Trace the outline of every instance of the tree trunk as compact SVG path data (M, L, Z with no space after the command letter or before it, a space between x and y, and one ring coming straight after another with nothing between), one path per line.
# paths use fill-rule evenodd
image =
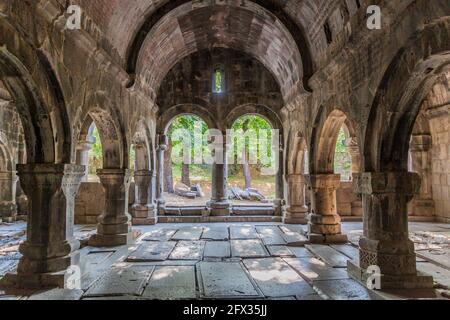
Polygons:
M183 164L182 167L182 180L181 178L182 183L189 187L191 186L190 175L190 165L188 164Z
M247 157L246 150L244 150L243 155L243 172L245 183L245 189L251 188L251 175L250 168Z
M169 142L168 147L164 154L164 191L172 194L175 192L174 187L173 175L172 162L172 142L170 138L169 137Z

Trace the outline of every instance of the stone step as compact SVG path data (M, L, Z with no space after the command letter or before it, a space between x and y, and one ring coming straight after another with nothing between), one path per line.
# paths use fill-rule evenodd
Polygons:
M276 216L270 216L264 215L266 216L158 216L158 223L214 223L227 222L258 223L278 223L282 222L282 217Z
M266 215L270 216L275 214L275 211L273 207L267 206L253 206L255 207L247 206L234 206L232 209L233 214L239 216L262 216Z

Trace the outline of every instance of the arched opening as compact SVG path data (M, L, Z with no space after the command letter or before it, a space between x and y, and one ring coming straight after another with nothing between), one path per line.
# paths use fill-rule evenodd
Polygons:
M208 145L208 124L200 117L193 114L183 114L175 117L168 123L165 130L165 134L168 138L168 145L164 155L164 198L166 202L166 214L171 213L170 208L191 207L205 207L211 196L212 181L211 178L211 164L206 163L206 158L209 152Z
M229 147L228 160L228 180L230 197L233 199L234 204L241 205L270 204L277 196L277 191L276 178L278 173L276 161L278 160L279 144L278 132L275 132L270 122L264 117L254 114L246 114L236 119L231 127L231 134L230 132L231 143Z

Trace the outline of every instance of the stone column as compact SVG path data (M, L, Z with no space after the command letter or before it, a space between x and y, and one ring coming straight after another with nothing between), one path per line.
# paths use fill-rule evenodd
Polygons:
M134 176L135 186L135 202L132 207L132 221L133 225L153 225L157 223L157 213L156 206L152 191L153 181L155 177L153 171L147 170L139 170L135 172Z
M283 160L283 154L284 152L280 142L280 148L276 162L277 161L278 170L275 177L276 181L275 180L276 190L276 197L273 202L274 204L275 212L275 216L283 217L286 214L285 209L286 202L284 198L284 180L283 175L284 171Z
M228 198L227 186L228 182L227 157L227 142L226 135L223 135L223 140L221 145L216 145L215 153L213 156L214 162L212 166L212 180L211 199L207 205L209 209L211 216L230 216L232 211L231 204Z
M311 209L312 213L308 215L308 236L311 243L343 243L347 242L347 236L341 233L341 219L337 212L337 204L336 191L340 184L340 175L332 174L319 174L317 175L311 175L307 176L307 182L311 192Z
M360 162L361 160L359 147L356 139L357 138L353 137L348 140L346 144L348 149L348 151L351 157L352 165L352 175L360 173ZM351 203L351 212L352 216L362 217L363 213L362 206L362 199L360 194L356 194L357 199Z
M102 169L97 172L105 192L105 207L104 211L98 220L97 234L94 234L89 241L89 245L100 247L109 247L129 244L132 240L131 223L131 217L128 212L128 197L131 174L131 170L125 169Z
M23 255L18 266L17 274L9 274L2 279L1 285L5 287L12 286L22 288L64 287L67 268L79 264L79 255L76 251L79 247L79 243L74 237L73 233L75 196L79 188L84 171L83 166L63 164L35 164L31 165L18 165L18 173L22 187L29 200L29 211L27 227L27 240L20 245L19 251Z
M366 270L372 266L379 267L381 274L381 289L402 288L433 288L433 277L418 276L416 269L416 257L414 249L414 243L409 239L407 209L407 204L420 187L420 177L416 173L400 172L378 172L374 173L363 173L358 175L355 181L355 190L362 194L364 211L364 234L360 241L360 263L349 262L348 269L349 273L353 278L366 283L368 275Z
M90 141L80 141L77 146L76 151L77 166L78 165L86 166L85 167L85 173L82 182L86 182L88 181L89 151L92 149L94 142Z
M307 224L307 217L308 207L306 206L305 191L306 186L304 176L300 174L292 174L287 176L288 188L288 205L286 209L286 216L283 223L290 224Z
M12 222L16 220L17 215L16 192L17 178L16 173L11 171L5 172L0 172L0 220L7 222Z
M432 145L432 137L429 135L413 135L410 145L410 149L412 165L412 171L418 173L421 179L421 185L418 195L417 193L411 203L412 209L413 216L434 216L434 201L432 195L431 169L432 163L430 151Z
M157 167L158 171L157 178L158 176L157 187L157 193L156 191L157 201L156 199L159 214L164 214L165 201L163 196L164 188L164 154L168 147L169 141L167 135L159 135L158 140L158 146L156 151L157 153L157 162L158 160Z

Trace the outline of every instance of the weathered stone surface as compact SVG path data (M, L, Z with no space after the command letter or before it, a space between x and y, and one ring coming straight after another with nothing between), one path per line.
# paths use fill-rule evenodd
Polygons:
M201 238L205 240L215 240L213 241L228 240L229 238L229 231L228 227L217 227L211 226L213 227L205 227Z
M195 268L192 266L165 266L161 267L156 267L150 279L148 286L146 287L142 297L146 299L173 300L194 299L197 297L196 292L196 279Z
M175 248L176 244L175 242L145 242L140 244L138 248L127 257L127 262L141 262L158 261L162 261L167 260L169 256Z
M327 245L306 245L305 247L309 250L316 256L332 267L339 268L347 268L347 262L349 258L331 247Z
M243 269L240 263L234 262L200 262L198 268L200 274L202 295L206 298L243 298L260 297L260 295L252 283ZM231 278L230 275L234 275Z
M231 255L231 249L230 242L226 241L208 241L210 242L206 242L204 253L204 258L229 258Z
M318 281L314 282L314 286L321 292L333 300L382 300L380 296L364 287L360 284L354 280L350 279L342 279L340 280L332 280Z
M265 245L282 245L286 244L286 240L283 238L282 233L278 227L274 226L256 226L256 229L260 237Z
M266 251L260 240L231 240L231 249L232 257L251 258L264 257L268 256Z
M143 241L167 241L171 239L173 235L177 232L177 229L159 228L158 228L144 234L142 238Z
M205 241L179 241L174 249L170 255L169 259L174 260L202 260L205 245Z
M201 238L203 232L203 228L201 227L184 227L180 229L173 235L172 240L176 241L183 240L189 240L193 241L198 240Z
M293 252L291 251L289 247L280 245L271 246L273 245L269 246L267 246L270 256L279 257L291 257L295 256Z
M258 234L253 226L231 226L230 229L230 239L236 240L247 239L259 239L259 238Z
M294 257L301 258L312 258L314 257L312 253L308 250L306 248L300 247L289 247L289 250L296 256Z
M349 277L346 270L338 268L338 269L328 266L323 262L315 258L284 258L284 262L285 261L305 278L310 282L316 281L329 280L348 279Z
M434 264L425 262L419 262L421 263L417 263L417 269L418 271L428 275L433 276L434 282L444 287L445 288L450 289L450 271L448 268L446 269Z
M83 290L78 290L58 289L54 289L49 291L48 291L28 297L28 300L36 300L40 301L49 300L59 300L57 301L66 300L80 300L83 294Z
M351 245L344 244L342 245L331 245L332 248L344 254L352 260L357 261L359 261L359 249Z
M266 297L277 297L293 295L303 296L311 294L315 294L315 292L309 284L304 281L300 275L296 272L285 262L279 258L268 258L264 259L248 259L243 262L245 266L249 271L251 276L256 282L258 286Z

